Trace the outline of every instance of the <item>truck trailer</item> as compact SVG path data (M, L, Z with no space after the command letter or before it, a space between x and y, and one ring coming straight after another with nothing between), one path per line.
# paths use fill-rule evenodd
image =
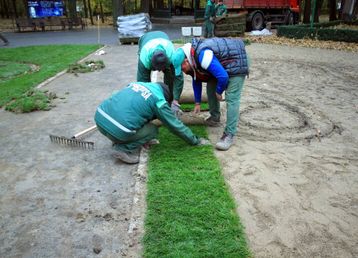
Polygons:
M297 24L299 20L300 0L224 0L224 3L227 7L229 13L238 13L247 12L246 25L247 30L261 30L270 21L272 25L287 24Z

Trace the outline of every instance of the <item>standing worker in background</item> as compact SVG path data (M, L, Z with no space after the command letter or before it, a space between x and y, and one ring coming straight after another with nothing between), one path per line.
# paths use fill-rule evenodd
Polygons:
M174 116L167 102L170 97L169 87L163 83L150 83L136 82L130 84L107 99L100 104L95 114L95 121L99 131L113 142L113 147L115 151L113 156L128 164L134 164L139 162L139 151L140 147L152 144L158 133L158 128L150 121L158 119L174 133L191 145L205 145L210 144L208 140L194 135L192 131Z
M144 34L139 40L138 46L139 48L139 56L137 74L137 82L151 82L151 71L160 71L164 73L164 83L169 86L170 94L169 102L174 113L178 115L180 111L180 106L178 102L183 89L184 80L179 63L177 67L173 66L173 61L175 49L167 34L161 31L152 31ZM177 75L176 70L180 71Z
M236 134L239 120L239 113L241 93L244 85L245 78L249 72L248 59L243 41L241 39L219 38L203 39L193 38L191 43L186 44L181 48L185 55L182 59L182 67L183 72L192 76L195 102L194 112L200 112L200 108L202 89L202 82L207 82L207 93L210 117L206 119L206 125L216 127L220 126L220 101L223 101L223 93L225 90L225 99L227 108L226 121L226 125L222 136L215 146L220 150L228 150L233 143L233 138Z
M215 18L215 0L208 0L207 3L205 10L204 19L204 37L206 38L210 38L214 36L214 23L213 25Z
M223 0L219 0L217 5L215 7L216 17L222 17L227 15L227 8L225 4L224 5Z

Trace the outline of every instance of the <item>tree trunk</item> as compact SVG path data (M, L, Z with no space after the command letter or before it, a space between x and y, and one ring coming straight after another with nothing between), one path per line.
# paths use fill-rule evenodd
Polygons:
M147 13L149 13L149 9L151 8L149 8L150 4L150 1L145 0L141 0L141 8L142 12Z
M5 0L5 15L8 20L11 16L10 11L11 13L10 9L10 5L8 0Z
M29 14L28 9L27 0L22 0L22 1L24 8L26 16L27 17L29 18Z
M101 0L99 4L100 4L100 11L102 22L102 23L106 22L104 20L104 16L102 2Z
M0 7L1 13L1 18L5 18L9 19L9 9L8 2L6 0L2 0L1 3L1 9Z
M328 1L329 17L329 21L332 21L337 20L336 7L336 0L330 0Z
M314 16L314 22L317 23L319 22L319 18L321 10L323 4L323 0L316 0L316 4Z
M90 0L88 0L88 8L90 17L91 25L94 25L93 17L91 5Z
M83 0L84 12L84 17L87 18L88 18L88 12L86 0Z
M3 4L3 0L1 0L0 3L0 14L1 18L4 18L4 14L3 10L4 10Z
M305 0L304 7L304 12L303 23L305 24L309 24L310 22L311 6L311 0Z
M16 1L12 1L13 6L13 10L15 18L18 18L17 8L16 5Z
M76 0L69 0L68 2L68 6L69 16L70 18L74 18L77 17L76 12Z
M341 3L340 8L338 12L338 16L341 21L343 18L342 14L343 8L345 4L346 1L345 0L341 0Z
M157 6L155 6L155 8L160 9L164 9L164 5L163 0L157 0L159 1L155 1L157 2Z
M122 16L123 14L123 1L121 0L112 0L112 4L113 8L112 12L113 20L113 26L116 27L117 27L117 20L118 16Z
M345 0L344 3L344 5L342 7L342 19L345 21L352 21L353 17L353 14L355 7L354 5L358 4L354 1L356 0Z

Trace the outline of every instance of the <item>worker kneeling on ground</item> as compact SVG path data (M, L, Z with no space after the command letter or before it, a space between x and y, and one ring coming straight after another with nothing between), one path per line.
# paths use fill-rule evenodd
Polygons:
M95 121L100 132L112 141L115 152L113 156L126 163L133 164L140 162L138 153L141 146L151 144L157 137L158 131L158 127L150 122L155 119L158 119L174 133L191 145L202 145L209 144L209 141L194 135L192 131L179 120L174 115L169 106L168 101L170 94L168 86L163 83L150 83L136 82L130 84L107 99L100 104L95 114Z
M224 101L222 95L225 90L225 99L227 108L226 121L226 125L222 137L216 145L216 148L220 150L226 150L230 148L233 143L233 136L237 133L237 129L239 118L239 113L241 93L243 88L246 75L249 73L248 60L244 44L241 39L220 38L202 39L193 38L191 43L187 43L176 51L176 59L183 64L181 66L183 72L192 76L192 82L194 91L195 105L194 112L200 112L200 108L202 89L202 82L207 82L207 93L210 116L206 121L207 126L220 126L220 101Z

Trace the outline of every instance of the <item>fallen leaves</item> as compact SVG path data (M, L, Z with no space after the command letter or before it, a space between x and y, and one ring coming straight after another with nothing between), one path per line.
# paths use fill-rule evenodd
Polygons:
M291 46L298 46L310 48L315 48L330 49L346 51L353 52L358 52L358 44L356 43L341 42L333 41L322 41L310 39L294 39L282 37L277 37L276 35L268 36L255 36L245 35L245 38L250 40L253 44L254 43L273 44Z

